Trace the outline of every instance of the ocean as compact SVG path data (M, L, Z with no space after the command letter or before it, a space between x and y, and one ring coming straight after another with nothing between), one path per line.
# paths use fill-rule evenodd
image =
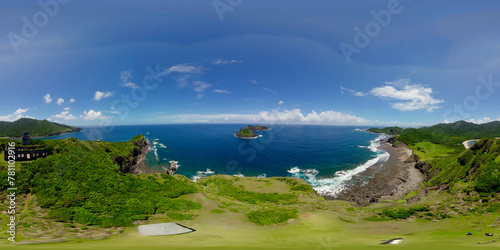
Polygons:
M325 194L334 194L342 190L347 182L356 174L377 163L388 159L388 153L378 149L380 140L385 139L385 135L372 134L365 131L366 127L336 126L290 125L271 125L272 130L256 132L262 136L256 139L241 139L233 136L239 129L246 126L242 124L178 124L174 125L150 125L116 126L101 128L86 127L80 132L51 137L44 139L60 139L74 137L81 140L93 140L97 139L114 142L121 141L127 141L138 134L142 134L150 141L151 146L146 159L148 165L155 169L161 170L162 166L168 166L170 160L178 161L180 166L177 173L184 175L195 181L200 178L212 174L220 174L259 177L289 176L305 179L317 192Z

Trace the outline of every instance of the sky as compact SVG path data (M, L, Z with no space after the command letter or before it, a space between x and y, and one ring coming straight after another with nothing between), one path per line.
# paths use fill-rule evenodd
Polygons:
M414 127L461 120L483 123L500 119L500 1L471 1L449 0L436 1L386 0L375 1L289 0L147 0L50 0L30 1L18 0L0 2L0 121L12 121L26 117L80 126L191 123L299 124Z

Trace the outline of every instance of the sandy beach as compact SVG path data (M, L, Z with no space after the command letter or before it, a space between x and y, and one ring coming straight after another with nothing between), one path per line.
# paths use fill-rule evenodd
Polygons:
M324 198L351 201L363 206L384 200L398 200L402 199L409 193L420 188L423 177L419 170L414 167L416 162L412 154L412 150L408 149L405 144L399 142L398 146L394 147L389 142L383 141L381 145L380 149L388 152L390 156L386 162L378 163L361 173L353 177L353 180L366 180L363 184L359 185L354 184L350 184L348 188L335 197L326 197Z

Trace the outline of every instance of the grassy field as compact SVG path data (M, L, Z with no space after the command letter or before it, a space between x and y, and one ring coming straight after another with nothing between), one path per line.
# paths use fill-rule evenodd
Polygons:
M415 145L411 147L414 151L414 153L418 156L420 161L429 161L434 160L438 158L442 158L447 156L455 151L454 149L441 145L430 143L432 142L418 142L420 143L415 143Z
M135 226L123 229L102 229L90 227L84 231L91 237L77 238L77 231L82 231L81 225L72 226L43 220L43 213L36 205L36 197L31 196L28 210L22 215L27 217L32 216L30 228L24 228L20 224L19 235L29 243L31 239L23 234L36 235L37 231L47 228L56 231L52 233L42 233L36 236L37 241L55 241L64 239L68 242L27 245L11 244L5 239L0 239L0 249L227 249L386 249L390 246L380 245L381 241L400 237L405 240L405 244L391 247L406 249L498 249L500 245L497 238L500 222L496 213L458 215L453 218L439 220L420 217L411 217L405 220L395 220L378 222L362 220L363 218L376 215L384 208L407 208L416 204L377 204L367 207L351 207L348 203L341 201L327 201L308 191L291 191L296 197L293 204L288 204L287 197L279 204L263 201L254 204L239 200L239 196L232 197L233 194L220 194L217 185L213 185L217 180L232 181L232 186L251 193L257 200L271 193L286 194L293 187L301 184L303 180L269 178L265 179L241 178L226 176L219 176L200 183L200 192L183 196L182 198L198 202L204 205L202 209L192 211L194 218L190 220L177 221L164 215L153 216L140 224L150 223L177 222L197 230L192 233L182 235L149 237L139 235ZM276 206L299 210L297 218L277 225L261 226L249 222L246 213ZM417 204L438 207L456 203L460 200L453 193L435 192ZM495 237L484 237L485 232L495 233ZM486 244L476 244L493 239L498 241ZM6 226L0 226L1 231L6 231ZM466 236L466 232L472 232L473 236ZM102 239L101 235L108 235L107 239Z

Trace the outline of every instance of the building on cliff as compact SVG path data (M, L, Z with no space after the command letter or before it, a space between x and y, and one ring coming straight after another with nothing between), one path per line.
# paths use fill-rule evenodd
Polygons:
M47 145L31 145L31 139L28 131L26 129L22 137L22 142L23 146L16 146L14 150L13 150L16 162L17 161L31 161L39 158L43 158L53 153L50 149L46 149ZM9 149L7 144L4 149L4 160L8 162L9 153Z

